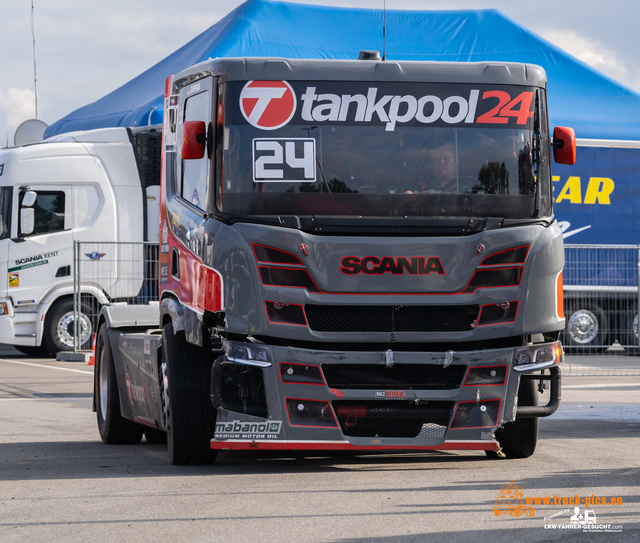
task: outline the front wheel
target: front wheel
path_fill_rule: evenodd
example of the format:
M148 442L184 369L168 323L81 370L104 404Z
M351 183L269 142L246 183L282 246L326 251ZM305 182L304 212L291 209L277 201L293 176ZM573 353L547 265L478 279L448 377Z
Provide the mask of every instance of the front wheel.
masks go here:
M537 443L539 424L538 418L520 418L506 424L495 432L495 436L506 458L525 458L530 457L534 453ZM521 378L518 394L518 405L525 406L538 406L538 401L537 391L534 380ZM487 456L494 459L498 456L496 451L486 451Z
M218 453L210 449L210 440L215 422L215 411L210 401L209 392L210 353L187 342L182 331L175 333L170 322L163 327L162 336L163 340L162 357L160 371L162 378L162 392L165 418L169 460L175 465L213 463Z
M73 299L63 299L56 302L49 310L46 317L44 326L43 343L50 352L55 353L63 351L73 351L76 332L76 322ZM85 303L81 303L78 325L79 345L80 350L91 350L92 345L93 327L90 315L90 307Z
M120 401L115 368L113 361L109 339L106 325L102 324L97 338L94 377L95 402L99 432L103 442L109 444L135 444L140 443L144 431L144 427L122 417L120 409Z

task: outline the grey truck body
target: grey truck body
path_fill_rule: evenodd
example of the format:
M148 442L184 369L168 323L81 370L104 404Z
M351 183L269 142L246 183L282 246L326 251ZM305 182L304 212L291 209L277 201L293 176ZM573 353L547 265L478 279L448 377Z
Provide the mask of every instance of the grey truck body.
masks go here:
M215 409L209 439L212 449L499 449L494 432L516 418L518 389L523 375L550 369L557 401L562 350L556 338L563 327L561 274L564 263L562 234L552 213L549 130L546 109L546 75L540 67L525 64L299 60L247 58L209 60L168 80L165 104L163 185L160 224L160 306L135 319L105 306L101 319L108 324L123 417L161 430L167 427L162 398L162 327L168 323L210 361L204 379ZM455 175L447 191L437 193L424 188L446 146L454 153ZM185 156L186 121L203 120L206 133L202 168ZM545 416L556 408L530 407L527 416ZM188 100L203 95L201 108Z

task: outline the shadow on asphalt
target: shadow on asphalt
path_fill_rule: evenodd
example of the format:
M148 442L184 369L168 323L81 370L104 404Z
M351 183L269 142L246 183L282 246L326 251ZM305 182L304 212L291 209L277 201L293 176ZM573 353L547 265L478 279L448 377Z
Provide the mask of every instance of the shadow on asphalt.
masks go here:
M357 454L340 452L328 453L314 451L310 453L269 451L260 452L236 451L220 451L216 464L200 466L173 466L168 462L166 445L150 444L144 441L138 445L106 445L100 442L84 442L8 443L0 444L0 480L66 479L83 478L139 477L178 476L221 473L227 475L250 473L289 473L294 474L320 472L324 470L352 470L351 466L358 465L364 470L368 469L377 471L428 468L430 464L480 462L493 462L481 451L455 453L444 451L417 453L373 453Z

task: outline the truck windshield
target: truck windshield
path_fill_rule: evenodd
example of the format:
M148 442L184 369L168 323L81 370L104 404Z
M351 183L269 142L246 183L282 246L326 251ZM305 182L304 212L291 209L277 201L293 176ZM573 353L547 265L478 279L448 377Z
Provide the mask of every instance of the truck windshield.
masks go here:
M540 145L540 127L547 119L540 116L542 90L528 87L413 83L321 82L255 82L228 82L224 91L224 124L219 122L219 161L216 206L219 212L244 215L296 215L380 217L495 217L525 219L550 215L548 148Z
M10 237L11 217L12 187L0 187L0 239L4 239Z

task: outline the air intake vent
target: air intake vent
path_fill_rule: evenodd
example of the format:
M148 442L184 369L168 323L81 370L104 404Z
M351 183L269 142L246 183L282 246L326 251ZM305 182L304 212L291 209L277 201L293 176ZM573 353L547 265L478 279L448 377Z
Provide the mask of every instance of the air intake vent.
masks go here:
M479 305L451 306L336 306L307 304L305 309L310 329L319 332L465 332L472 329L472 325L478 316Z
M335 412L342 431L345 436L359 437L443 439L451 416L453 402L441 401L435 401L417 405L403 401L350 401L340 400L332 403Z
M446 368L440 365L424 364L397 364L390 368L380 364L323 364L322 368L328 387L336 389L398 390L451 390L459 387L464 376L467 367L462 365L452 365Z

